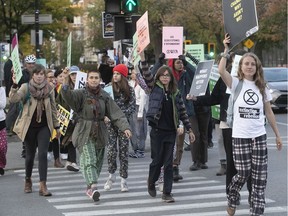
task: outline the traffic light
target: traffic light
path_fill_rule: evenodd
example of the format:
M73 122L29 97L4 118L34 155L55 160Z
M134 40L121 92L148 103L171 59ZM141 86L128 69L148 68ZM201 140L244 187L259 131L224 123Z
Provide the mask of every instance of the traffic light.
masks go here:
M139 6L138 0L122 0L122 11L125 13L137 13L138 11L138 4Z
M115 14L121 13L121 1L119 0L105 0L105 12L108 13L113 14L117 13Z
M215 55L215 43L208 43L208 55L212 57L216 56Z

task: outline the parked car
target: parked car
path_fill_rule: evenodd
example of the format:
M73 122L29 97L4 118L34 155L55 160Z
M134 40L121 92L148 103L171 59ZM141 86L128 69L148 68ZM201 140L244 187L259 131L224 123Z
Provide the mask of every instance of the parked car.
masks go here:
M269 89L270 87L270 92L272 96L272 102L271 100L272 108L278 108L284 111L287 107L287 103L288 75L288 68L274 67L264 67L263 69L264 73L264 77L268 84Z

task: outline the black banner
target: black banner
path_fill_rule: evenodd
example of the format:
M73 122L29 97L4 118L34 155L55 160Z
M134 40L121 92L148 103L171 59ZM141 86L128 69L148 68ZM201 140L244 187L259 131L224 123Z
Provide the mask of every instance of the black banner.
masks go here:
M257 13L256 9L255 0L222 0L223 13L224 21L224 25L225 33L229 33L231 37L231 42L229 48L231 49L238 44L259 30L258 24Z

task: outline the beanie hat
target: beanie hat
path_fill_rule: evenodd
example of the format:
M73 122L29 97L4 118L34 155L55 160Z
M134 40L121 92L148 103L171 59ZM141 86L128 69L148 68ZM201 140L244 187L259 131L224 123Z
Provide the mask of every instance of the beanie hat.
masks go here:
M125 77L129 76L128 75L128 69L126 65L124 64L120 64L116 65L113 69L113 72L118 72L124 76Z
M71 66L69 70L69 75L72 74L79 72L80 72L80 71L79 67L75 66Z

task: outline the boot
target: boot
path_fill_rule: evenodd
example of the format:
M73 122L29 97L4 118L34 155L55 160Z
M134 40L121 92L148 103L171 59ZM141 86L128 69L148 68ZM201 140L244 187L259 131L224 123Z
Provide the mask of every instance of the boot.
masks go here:
M57 158L54 163L54 167L59 168L64 168L65 166L61 163L60 158Z
M27 193L32 193L32 182L30 177L25 177L25 181L24 192Z
M226 160L220 160L220 163L221 165L219 170L216 174L216 176L221 176L226 174Z
M39 188L39 195L42 196L51 196L52 194L47 190L46 181L40 181Z
M175 182L179 182L178 181L183 179L183 178L179 173L179 167L178 166L174 166L173 169L173 179Z

